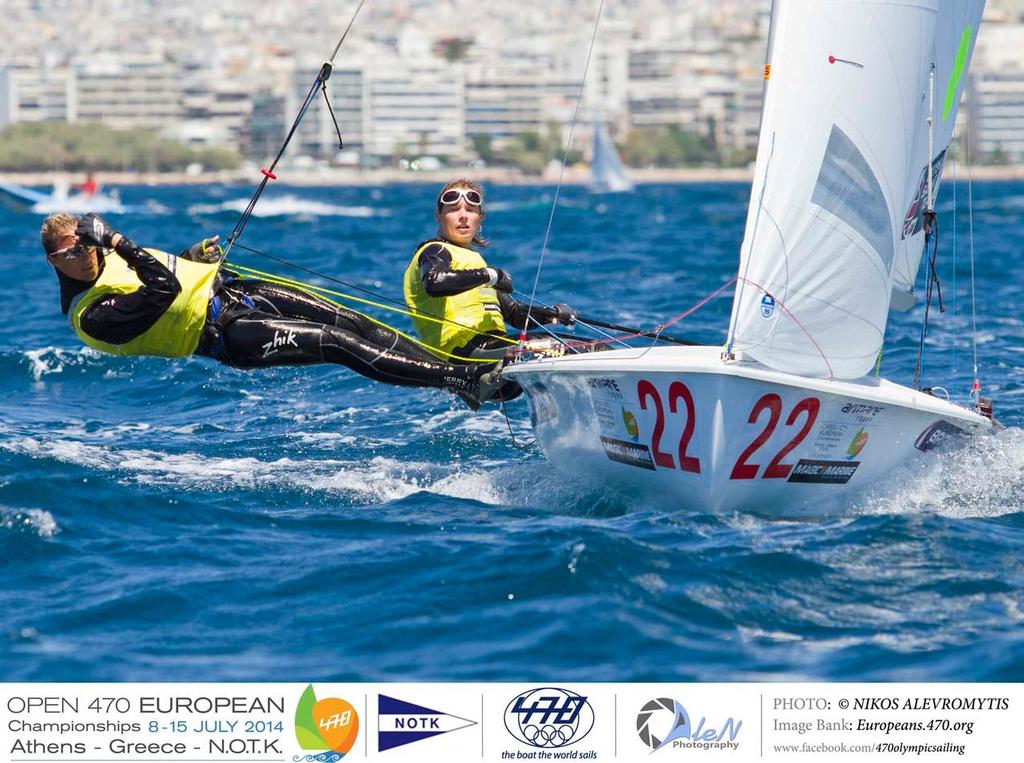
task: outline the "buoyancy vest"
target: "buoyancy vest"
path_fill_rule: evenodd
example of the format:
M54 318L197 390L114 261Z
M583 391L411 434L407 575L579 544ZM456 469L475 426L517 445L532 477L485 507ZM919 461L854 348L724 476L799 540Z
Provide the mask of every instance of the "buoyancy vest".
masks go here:
M445 241L432 240L419 245L405 273L404 284L405 302L413 313L413 323L420 338L432 349L447 353L462 347L481 333L505 333L506 329L496 291L487 284L447 297L430 296L423 287L420 270L420 255L431 245L439 243L451 254L451 270L466 270L488 267L480 253Z
M142 287L142 283L136 274L121 257L112 252L104 255L104 267L98 279L91 287L76 298L69 311L69 320L74 331L85 344L103 352L119 355L142 355L168 357L184 357L192 354L197 348L207 316L207 309L220 263L199 263L160 251L145 250L171 271L182 288L169 307L151 327L137 337L123 344L113 344L101 341L84 332L81 327L81 318L92 304L111 295L131 293Z

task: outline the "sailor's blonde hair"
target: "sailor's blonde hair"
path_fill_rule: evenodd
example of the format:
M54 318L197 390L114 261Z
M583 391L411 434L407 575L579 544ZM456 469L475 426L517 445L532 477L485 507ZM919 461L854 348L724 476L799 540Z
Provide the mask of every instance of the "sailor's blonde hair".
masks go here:
M60 240L74 234L79 220L77 216L65 213L50 214L44 221L40 232L42 245L47 254L58 250Z

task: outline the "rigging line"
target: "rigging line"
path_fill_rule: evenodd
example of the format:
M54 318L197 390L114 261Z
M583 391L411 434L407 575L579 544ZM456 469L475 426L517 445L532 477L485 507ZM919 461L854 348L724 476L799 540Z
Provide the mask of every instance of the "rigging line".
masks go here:
M577 316L575 323L585 326L608 338L613 338L613 335L597 330L598 327L612 331L623 332L630 336L647 337L654 337L655 341L662 341L667 343L691 346L699 344L681 338L662 335L667 323L660 324L651 329L641 329L634 327L623 326L589 317ZM528 313L527 320L541 325L534 316ZM512 293L517 296L528 297L525 293L516 290Z
M264 278L268 278L319 292L328 293L373 306L414 317L420 317L435 322L446 323L482 334L488 333L434 314L408 309L405 303L374 291L319 272L239 243L239 248L318 277L366 294L398 306L392 307L331 290L314 284L300 282L267 273L235 263L228 263L228 265ZM494 336L511 345L516 343L514 339L496 334Z
M229 235L225 249L225 259L230 252L233 245L242 234L269 180L277 178L274 172L287 147L298 128L301 121L315 97L319 86L330 73L330 64L326 62L321 68L285 138L283 143L268 169L261 169L263 177L245 209Z
M228 266L241 271L248 271L259 275L264 280L268 282L297 288L322 300L336 307L348 309L352 309L341 303L326 296L327 294L341 297L348 300L364 303L385 309L394 309L363 299L321 287L316 287L287 279L277 277L272 274L263 273L230 262ZM484 359L461 356L431 345L395 327L364 313L357 313L369 321L388 330L425 349L435 356L457 360L463 363L495 363L494 359Z
M391 331L428 350L434 355L457 359L464 362L486 363L494 360L465 357L452 353L411 336L394 326L367 314L356 310L329 297L337 297L348 302L356 302L387 310L407 314L409 312L327 288L306 284L248 268L231 262L228 266L244 274L254 275L266 282L291 287L312 295L335 306L352 310L368 320ZM486 334L510 343L515 344L514 340L498 335ZM444 319L430 319L440 323Z
M340 126L334 112L329 99L325 81L321 81L321 91L328 111L335 127L339 145L337 150L341 151L345 148L341 132Z
M980 401L980 383L978 371L977 344L976 302L975 289L975 266L973 228L973 206L972 183L970 118L968 110L968 117L966 121L966 149L968 192L968 218L969 240L969 252L971 283L972 329L973 373L972 391L976 404Z
M543 241L542 248L536 272L527 312L528 316L533 306L541 272L547 250L548 244L569 154L576 125L585 90L586 83L592 56L596 41L603 10L605 0L601 0L596 18L581 82L580 89L566 143L559 175ZM520 335L520 344L525 340L525 329Z
M936 263L939 241L939 224L937 215L932 217L930 230L926 234L924 255L928 257L929 269L928 286L926 292L925 308L919 344L919 348L914 375L914 384L918 389L922 388L920 383L923 370L923 359L927 332L929 321L933 290L933 286L938 284L938 279L936 273ZM927 249L930 238L932 245L932 252L929 257ZM939 292L939 299L940 311L944 311L941 301L941 292Z
M500 408L504 417L510 436L511 443L516 450L527 450L536 443L536 437L521 445L517 443L508 413L506 407L506 402L504 398L501 394L499 389L498 397L500 405Z
M597 326L584 320L577 319L577 322L589 328L610 342L608 343L617 342L627 349L635 349L624 340L618 338Z
M685 311L657 327L655 331L660 331L690 315L703 307L737 281L738 276L732 278ZM594 346L637 337L651 336L652 332L638 332L608 339L609 340L583 341L575 342L572 346L579 347L590 345ZM796 318L789 311L783 304L782 309L789 314L805 333L821 354L831 374L831 366L813 338ZM659 340L668 341L665 337L655 336L655 343ZM645 353L654 347L654 342L649 346L643 349Z
M323 86L326 99L325 81L331 76L334 60L366 1L361 0L341 37L335 47L329 60L323 63L297 115L269 169L261 169L263 177L246 208L233 228L227 240L224 255L225 260L236 241L242 234L268 182L277 178L274 172L305 114L316 97L318 88Z
M383 309L404 312L382 304L326 288L303 283L259 271L234 263L228 263L228 267L233 272L237 271L243 274L254 275L269 283L288 286L292 287L316 297L337 307L353 309L337 301L332 299L325 295L335 296L346 300L366 304ZM484 360L477 358L469 358L454 354L429 344L411 336L399 329L364 313L358 314L372 322L402 336L415 344L430 350L432 354L457 359L464 362L494 362L491 360ZM505 338L509 343L514 344L513 340Z
M950 149L953 156L953 180L952 249L951 253L952 263L952 310L951 319L953 327L952 367L951 371L952 381L951 388L955 393L958 387L957 378L957 349L958 339L956 335L958 299L957 263L958 213L958 177L959 151L955 137L951 141Z
M365 2L365 0L360 0L360 1L347 26L332 53L329 60L332 63L351 29Z

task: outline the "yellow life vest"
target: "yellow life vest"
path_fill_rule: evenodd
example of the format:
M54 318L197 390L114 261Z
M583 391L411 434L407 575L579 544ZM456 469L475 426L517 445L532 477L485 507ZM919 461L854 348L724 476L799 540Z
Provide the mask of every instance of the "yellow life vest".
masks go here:
M443 297L430 296L423 287L420 271L420 256L425 249L436 243L442 244L450 254L452 271L467 270L488 267L480 254L470 249L457 246L448 242L428 241L417 249L405 273L404 290L406 304L413 312L413 323L420 338L433 349L448 353L463 346L482 333L505 333L506 329L496 291L490 286L485 284L453 296Z
M69 312L69 320L74 331L85 344L103 352L119 355L142 355L168 357L184 357L192 354L198 345L206 319L208 306L216 275L220 267L219 263L199 263L156 250L145 250L174 273L182 289L169 307L151 327L137 337L123 344L111 344L94 338L81 329L81 318L92 304L111 295L131 293L142 287L142 283L136 274L121 257L114 253L104 254L104 266L101 274L92 287L77 297Z

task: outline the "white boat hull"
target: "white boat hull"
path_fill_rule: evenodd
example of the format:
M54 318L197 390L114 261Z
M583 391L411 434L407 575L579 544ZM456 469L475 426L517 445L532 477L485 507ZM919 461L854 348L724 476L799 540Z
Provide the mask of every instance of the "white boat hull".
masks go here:
M90 212L101 214L122 214L146 211L144 207L130 207L123 205L116 197L99 194L89 195L81 194L64 195L59 193L45 194L16 184L0 181L0 204L18 213L49 214L59 212L74 214L84 214Z
M743 511L780 516L837 513L850 493L870 486L898 464L959 435L991 431L991 419L916 390L873 378L853 382L804 378L774 371L754 362L723 362L720 347L624 350L526 362L505 369L505 378L517 380L525 389L538 442L553 465L658 506L699 511Z

